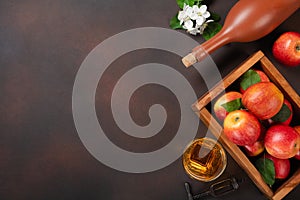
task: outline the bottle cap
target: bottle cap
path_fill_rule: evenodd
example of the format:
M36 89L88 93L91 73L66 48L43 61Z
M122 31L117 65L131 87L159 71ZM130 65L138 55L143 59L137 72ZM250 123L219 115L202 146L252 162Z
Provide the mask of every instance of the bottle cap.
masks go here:
M182 59L183 64L187 67L189 67L195 63L197 62L197 60L194 54L192 53L190 53L183 58Z

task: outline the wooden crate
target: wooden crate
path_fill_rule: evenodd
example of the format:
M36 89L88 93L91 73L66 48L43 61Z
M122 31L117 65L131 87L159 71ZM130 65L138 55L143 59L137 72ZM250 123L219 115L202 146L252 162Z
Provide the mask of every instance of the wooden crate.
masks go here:
M288 179L273 191L264 181L258 170L255 167L240 147L231 142L223 133L223 128L212 113L210 113L212 102L216 100L224 91L229 90L248 69L259 65L261 70L265 72L273 83L282 91L285 96L292 104L294 112L294 116L298 116L298 122L300 115L300 100L299 96L286 80L265 55L260 50L251 56L227 76L213 88L193 104L192 107L195 112L215 136L233 158L248 175L261 191L265 195L270 199L275 199L273 200L281 199L285 196L299 184L300 180L300 170L299 165L297 168Z

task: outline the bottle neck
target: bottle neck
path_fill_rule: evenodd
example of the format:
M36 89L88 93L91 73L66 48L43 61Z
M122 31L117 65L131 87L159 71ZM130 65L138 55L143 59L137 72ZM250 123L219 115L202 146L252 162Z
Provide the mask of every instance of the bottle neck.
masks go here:
M194 55L198 62L204 59L207 55L212 53L213 52L217 49L231 42L231 39L230 34L226 34L228 33L228 31L227 29L225 33L225 30L223 29L213 37L208 40L200 45L196 47L192 50L192 54Z
M231 37L229 37L229 29L224 29L224 28L214 36L202 44L194 48L191 53L186 56L182 59L183 64L187 67L188 67L194 64L203 60L210 54L217 49L221 47L226 44L231 42Z

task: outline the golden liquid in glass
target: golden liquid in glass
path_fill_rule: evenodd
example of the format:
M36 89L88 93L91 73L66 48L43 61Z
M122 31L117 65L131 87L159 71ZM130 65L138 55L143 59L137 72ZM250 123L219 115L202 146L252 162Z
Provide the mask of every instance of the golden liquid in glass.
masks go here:
M201 181L207 182L215 179L221 175L225 169L227 164L227 160L225 152L221 145L215 140L208 138L202 138L195 140L192 144L188 146L183 155L183 165L185 170L191 177Z

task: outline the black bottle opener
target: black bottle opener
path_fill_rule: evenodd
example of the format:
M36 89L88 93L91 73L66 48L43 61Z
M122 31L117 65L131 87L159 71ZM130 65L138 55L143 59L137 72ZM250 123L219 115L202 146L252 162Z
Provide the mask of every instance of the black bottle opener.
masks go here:
M225 179L215 183L210 186L208 190L196 195L192 195L189 183L186 182L185 184L185 188L188 195L188 200L201 199L199 198L204 197L210 195L214 197L217 197L222 196L238 189L239 187L239 183L240 183L244 181L244 179L238 180L236 178L232 177L231 178Z

